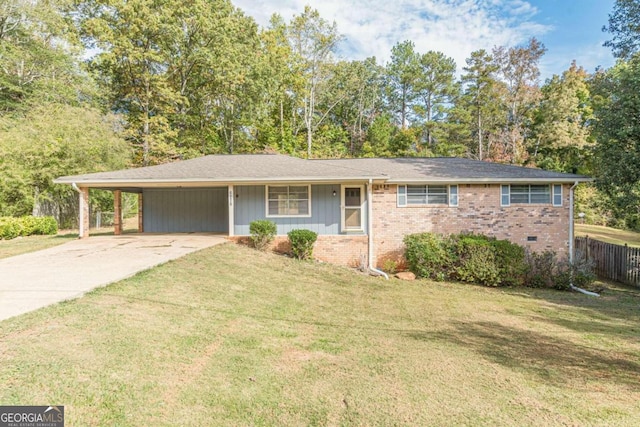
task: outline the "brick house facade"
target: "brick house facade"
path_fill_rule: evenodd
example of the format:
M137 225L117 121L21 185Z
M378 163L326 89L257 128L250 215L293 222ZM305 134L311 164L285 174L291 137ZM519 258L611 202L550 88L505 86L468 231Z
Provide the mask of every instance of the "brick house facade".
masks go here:
M317 259L342 265L381 267L386 259L401 261L404 251L403 238L408 234L423 232L446 234L470 232L506 239L536 251L552 250L562 257L571 253L572 211L572 190L577 183L590 181L589 177L458 158L341 159L307 160L281 155L214 155L157 166L57 178L56 182L70 184L80 191L81 237L89 236L88 196L90 187L114 191L116 216L119 211L121 191L139 194L139 232L209 232L226 234L234 240L246 240L252 220L267 219L276 222L278 233L273 249L284 252L288 251L287 232L297 228L311 229L319 235L313 252ZM116 235L121 232L121 223L116 222Z

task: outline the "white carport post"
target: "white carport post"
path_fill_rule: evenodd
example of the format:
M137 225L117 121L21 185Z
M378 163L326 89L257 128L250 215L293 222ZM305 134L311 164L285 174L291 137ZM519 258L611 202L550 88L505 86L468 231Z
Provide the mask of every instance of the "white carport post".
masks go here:
M89 187L78 187L74 181L71 186L79 193L79 237L80 239L89 237L89 228L90 224L89 213Z
M228 236L234 236L234 186L229 184L228 189Z

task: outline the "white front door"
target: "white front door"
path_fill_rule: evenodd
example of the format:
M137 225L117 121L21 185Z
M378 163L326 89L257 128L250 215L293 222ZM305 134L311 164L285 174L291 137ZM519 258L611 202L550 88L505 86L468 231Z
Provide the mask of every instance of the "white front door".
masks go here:
M364 188L363 186L342 186L342 227L343 231L363 231L363 210Z

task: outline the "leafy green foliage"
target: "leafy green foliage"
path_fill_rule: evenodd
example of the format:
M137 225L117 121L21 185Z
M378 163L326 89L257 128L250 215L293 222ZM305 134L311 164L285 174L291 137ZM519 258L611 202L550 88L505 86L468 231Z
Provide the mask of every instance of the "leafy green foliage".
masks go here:
M612 48L614 56L618 58L629 59L640 49L640 3L636 0L615 0L613 13L609 15L608 25L603 27L603 31L612 34L613 39L605 42L603 46Z
M253 244L256 249L261 250L265 250L273 240L277 232L277 227L275 223L271 221L267 220L255 220L250 223L250 237Z
M526 268L523 248L506 240L500 240L482 235L466 234L458 234L445 237L437 234L429 233L420 233L406 236L404 240L405 246L405 257L411 270L420 276L438 280L444 280L449 279L481 284L488 286L505 286L522 285Z
M573 264L567 261L558 261L556 253L552 251L545 251L540 253L530 252L526 253L526 261L528 265L528 269L526 273L526 286L537 288L550 288L560 290L569 290L572 284L582 288L587 287L593 283L596 278L593 263L577 253L576 259Z
M454 256L454 252L449 240L440 235L431 233L421 233L406 235L403 241L405 245L405 254L410 270L422 277L437 280L444 280L448 278L448 273L453 263Z
M289 231L288 236L291 246L291 250L294 257L302 260L311 259L313 252L313 246L317 239L317 233L306 229L297 229Z
M636 219L640 213L640 122L636 119L640 109L640 98L636 95L640 89L640 57L636 57L626 63L620 63L607 72L598 74L594 79L592 87L597 99L595 114L597 118L594 128L594 133L597 139L596 168L598 175L596 183L599 189L609 197L615 216L624 220L628 228L640 227Z
M129 164L130 152L126 143L113 132L117 124L114 117L104 115L94 109L55 104L44 104L33 108L25 117L11 119L7 118L0 118L0 198L0 215L23 216L50 204L58 206L50 213L59 212L63 217L65 212L75 217L77 194L68 186L58 186L53 184L53 179L60 176L124 168Z
M0 239L10 240L20 236L43 235L53 235L57 233L58 229L56 219L52 217L43 217L25 216L20 218L12 217L0 217Z

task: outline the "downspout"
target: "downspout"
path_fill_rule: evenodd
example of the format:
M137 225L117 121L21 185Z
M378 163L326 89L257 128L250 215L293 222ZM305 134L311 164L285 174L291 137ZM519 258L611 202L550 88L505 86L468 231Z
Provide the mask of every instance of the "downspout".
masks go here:
M373 224L372 193L372 179L369 179L367 186L367 218L368 240L368 258L369 270L372 272L385 277L386 280L390 280L389 279L388 275L384 272L374 267L373 262L374 249L373 244Z
M573 268L574 260L574 189L578 186L579 182L576 181L570 189L570 206L569 221L570 219L569 228L569 260L571 268ZM587 295L594 296L598 297L600 294L593 292L577 287L573 285L573 276L571 279L570 287L572 290L580 292Z
M84 223L84 210L82 206L79 206L79 238L82 238L84 230L83 231ZM82 192L79 188L75 182L72 182L71 187L78 193L81 198L82 196Z

